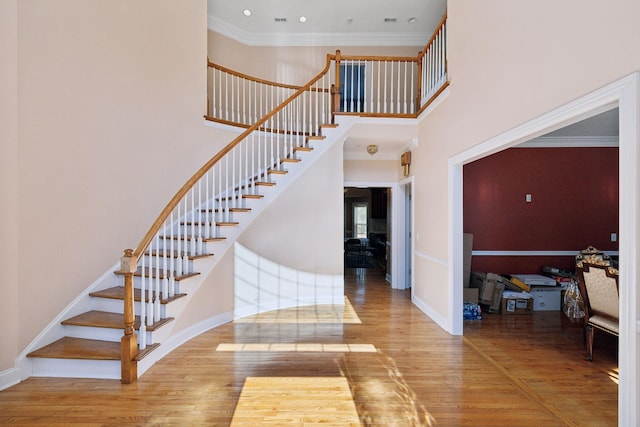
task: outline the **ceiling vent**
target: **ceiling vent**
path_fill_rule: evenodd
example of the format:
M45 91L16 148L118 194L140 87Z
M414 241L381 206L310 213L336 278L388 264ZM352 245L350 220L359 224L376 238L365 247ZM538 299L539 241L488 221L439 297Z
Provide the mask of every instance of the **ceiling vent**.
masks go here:
M277 17L273 19L275 20L273 21L278 22L285 22L285 23L287 22L287 18L281 17Z
M397 22L397 18L391 18L387 17L389 18L384 18L384 22L387 23L393 23Z

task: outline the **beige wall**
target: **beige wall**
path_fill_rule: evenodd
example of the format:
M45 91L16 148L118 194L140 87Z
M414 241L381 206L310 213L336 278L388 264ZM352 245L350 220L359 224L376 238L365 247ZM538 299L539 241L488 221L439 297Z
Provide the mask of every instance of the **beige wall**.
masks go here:
M352 55L405 56L416 57L421 49L414 47L345 47L327 46L305 47L281 47L247 46L209 29L208 34L209 45L208 50L209 59L218 64L252 76L274 81L301 85L306 83L326 66L326 54L335 54L336 50L340 49L342 55Z
M0 324L4 325L0 334L0 372L13 368L15 356L19 353L18 330L15 326L15 322L18 317L18 226L18 200L17 179L18 143L17 118L17 0L0 1L0 241L2 245L0 260L0 269L3 273L2 286L2 298L0 304Z
M396 182L403 178L399 160L345 160L343 165L345 182Z
M447 280L448 237L447 170L448 158L576 98L640 69L640 57L636 54L640 39L637 23L640 19L640 3L634 0L623 0L606 4L595 0L516 2L501 0L474 2L450 0L448 4L448 38L449 66L451 85L448 97L420 125L419 147L413 153L416 251L424 255L416 257L415 294L444 317L448 317Z
M3 298L0 307L2 313L15 313L14 320L3 330L17 333L18 341L9 356L16 357L52 319L79 294L117 262L124 248L135 246L176 189L229 138L225 133L204 127L202 118L206 107L206 1L142 0L134 2L124 0L21 0L17 5L17 41L19 74L17 78L17 151L9 165L17 169L17 243L17 280L5 282L17 296L17 302ZM3 357L4 367L11 357Z

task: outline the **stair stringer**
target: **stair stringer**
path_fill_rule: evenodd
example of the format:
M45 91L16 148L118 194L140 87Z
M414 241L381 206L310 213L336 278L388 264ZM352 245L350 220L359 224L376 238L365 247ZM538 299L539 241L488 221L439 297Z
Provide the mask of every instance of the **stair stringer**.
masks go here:
M193 270L201 274L180 282L180 289L186 296L167 305L167 315L178 319L181 312L218 263L233 245L236 240L254 219L283 193L306 169L310 167L336 143L343 144L352 126L360 119L356 116L336 116L338 127L323 127L322 132L323 140L318 141L310 140L309 145L314 148L313 152L304 153L303 162L286 164L287 174L275 178L277 185L260 190L265 195L263 199L246 201L252 211L242 214L238 225L225 231L225 241L206 243L207 252L215 253L213 257L195 260ZM16 359L16 364L21 380L34 376L105 378L120 379L120 366L108 361L86 361L73 365L76 360L71 359L67 361L71 366L57 359L51 359L51 367L39 367L40 362L26 357L29 353L67 335L66 327L61 324L63 320L96 308L99 304L89 293L115 286L122 286L122 277L113 273L120 268L119 260L113 266L88 287L55 317L21 353ZM233 320L233 310L225 313L221 313L187 327L175 335L171 333L177 322L171 322L159 329L156 335L163 337L162 341L153 339L161 345L138 362L138 375L141 375L163 357L185 342L210 329ZM118 313L122 313L123 306L121 303Z

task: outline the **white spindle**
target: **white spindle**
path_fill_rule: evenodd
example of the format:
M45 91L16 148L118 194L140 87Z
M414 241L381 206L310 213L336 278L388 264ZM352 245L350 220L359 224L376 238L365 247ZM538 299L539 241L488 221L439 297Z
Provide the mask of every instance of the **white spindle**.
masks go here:
M146 256L142 254L140 264L141 262L141 270L142 272L140 280L140 287L141 297L139 314L140 318L140 325L138 333L138 341L139 349L142 350L146 348L146 309L145 298L146 278L144 273L145 269L145 260Z
M187 223L188 217L187 212L188 206L187 199L187 195L183 200L183 223L182 227L183 235L183 246L182 269L182 274L189 274L189 259L188 240L190 237L187 232L188 228Z
M154 283L154 305L153 316L154 322L158 322L160 319L160 313L161 309L160 305L161 287L161 280L160 261L158 256L159 252L159 242L157 239L156 248L156 254L154 262L155 266L155 277L153 281ZM150 274L153 276L153 273Z
M175 273L176 255L174 251L174 242L175 238L174 234L174 230L173 211L171 211L169 220L170 222L170 234L169 238L170 254L170 261L169 272L170 276L169 281L169 297L173 297L175 294ZM164 244L167 245L166 238Z
M143 270L142 275L146 276L148 270L148 279L149 280L145 279L147 283L146 292L142 290L141 297L141 311L146 310L146 323L148 326L152 326L154 322L153 319L153 308L154 304L153 297L153 280L152 276L153 266L153 239L149 246L149 265L146 270Z

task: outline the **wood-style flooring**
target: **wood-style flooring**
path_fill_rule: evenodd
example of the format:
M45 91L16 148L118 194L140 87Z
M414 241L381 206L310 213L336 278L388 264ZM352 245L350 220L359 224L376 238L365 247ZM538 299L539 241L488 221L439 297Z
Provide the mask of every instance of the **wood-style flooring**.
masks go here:
M390 290L382 272L370 268L346 271L346 297L353 308L311 307L300 310L287 310L220 326L193 339L162 359L135 383L127 386L113 380L33 378L0 392L0 425L68 426L73 425L118 426L126 425L161 426L353 425L372 426L617 426L617 341L596 335L593 363L586 360L581 326L569 323L561 312L536 312L531 315L485 315L481 321L465 321L465 336L449 336L410 302L410 291Z

